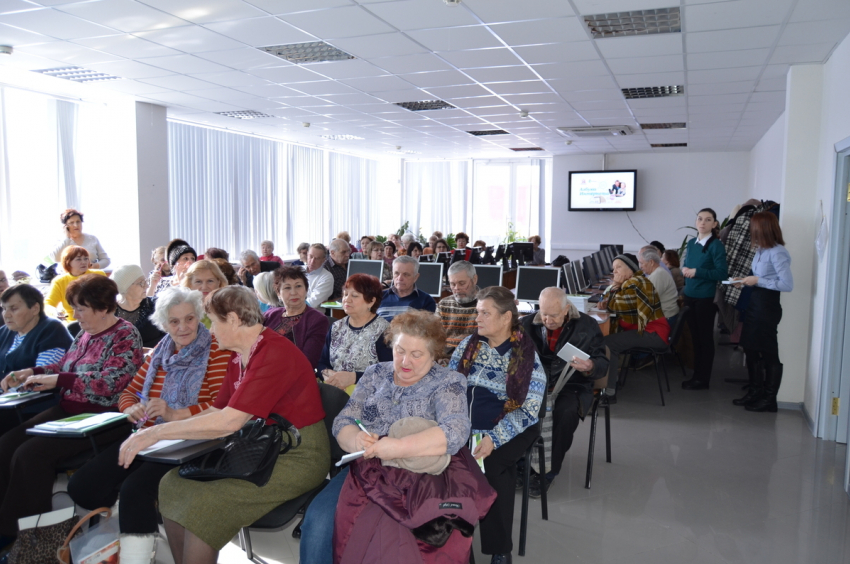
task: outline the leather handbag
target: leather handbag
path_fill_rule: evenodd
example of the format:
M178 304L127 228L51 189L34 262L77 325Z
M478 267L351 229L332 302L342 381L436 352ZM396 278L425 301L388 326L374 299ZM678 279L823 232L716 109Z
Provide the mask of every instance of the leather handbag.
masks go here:
M21 530L8 556L8 563L13 564L43 564L47 562L53 562L58 548L62 546L67 537L71 536L78 531L76 526L80 518L75 515L71 518L51 525L39 526L38 523L44 514L40 514L35 527Z
M229 437L220 448L180 466L179 475L184 478L202 481L208 481L228 478L246 480L260 487L268 483L278 457L301 444L301 437L297 428L280 415L272 413L266 420L260 419L248 422L243 428Z

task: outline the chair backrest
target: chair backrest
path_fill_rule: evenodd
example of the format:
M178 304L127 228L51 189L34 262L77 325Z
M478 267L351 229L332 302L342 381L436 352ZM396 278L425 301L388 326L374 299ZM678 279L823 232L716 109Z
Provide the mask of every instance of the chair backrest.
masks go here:
M676 347L683 331L684 323L690 309L690 306L684 306L679 312L673 327L672 327L669 339L669 343L672 348Z
M607 388L608 378L607 374L603 378L597 379L593 381L593 389L603 389ZM606 358L610 359L610 350L606 345L605 350Z
M334 420L346 405L349 399L348 395L345 391L330 385L322 383L318 383L323 408L325 412L325 416L324 420L328 433L330 443L331 459L332 464L337 462L347 453L341 448L333 435L332 431Z

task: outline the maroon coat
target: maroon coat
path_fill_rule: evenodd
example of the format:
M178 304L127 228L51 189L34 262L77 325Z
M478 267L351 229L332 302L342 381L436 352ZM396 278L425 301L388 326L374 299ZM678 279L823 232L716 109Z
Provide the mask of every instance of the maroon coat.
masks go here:
M322 352L329 326L329 318L317 310L308 306L303 314L301 319L293 330L295 344L305 355L314 369L317 368ZM286 308L281 307L268 310L264 315L264 326L268 327L277 332L277 328L281 321Z
M410 564L468 563L474 527L487 513L497 495L465 446L452 458L449 465L441 475L418 474L400 468L384 467L379 459L359 459L354 462L343 486L335 514L334 543L334 564L352 564L386 562Z

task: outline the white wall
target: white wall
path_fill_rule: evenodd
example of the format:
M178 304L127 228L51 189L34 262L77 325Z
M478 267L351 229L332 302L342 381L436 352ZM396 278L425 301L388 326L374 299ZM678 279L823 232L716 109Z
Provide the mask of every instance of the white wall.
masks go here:
M139 223L138 263L146 273L150 268L151 253L155 248L167 244L170 225L168 181L168 140L166 107L147 103L135 102L136 160L139 215L144 220Z
M750 197L762 200L772 200L778 202L781 196L783 176L782 165L783 161L786 117L784 112L751 151L749 174Z
M607 155L606 169L637 169L637 210L628 214L637 229L647 241L658 240L669 248L678 248L687 233L693 231L679 228L693 225L698 211L705 207L713 207L721 220L729 214L733 207L749 198L750 154L745 152L677 152L664 154L633 153ZM602 155L554 157L551 232L551 257L563 254L572 260L587 255L589 251L598 249L598 243L623 244L627 251L634 252L646 244L632 226L625 212L568 212L569 170L598 170L602 168Z

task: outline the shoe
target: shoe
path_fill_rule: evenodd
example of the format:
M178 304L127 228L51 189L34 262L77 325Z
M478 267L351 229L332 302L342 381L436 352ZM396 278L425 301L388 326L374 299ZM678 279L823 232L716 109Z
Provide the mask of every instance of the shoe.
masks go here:
M512 564L511 553L505 554L498 554L492 555L491 560L491 564Z
M685 390L698 390L709 389L709 385L707 382L703 382L694 378L693 379L682 382L682 388Z
M760 400L763 394L764 380L761 363L756 359L751 359L748 354L746 364L748 372L748 386L746 395L741 398L732 400L733 405L740 406L745 406Z
M783 368L783 364L779 364L766 367L765 372L765 381L764 392L760 399L744 406L747 411L758 412L771 412L775 413L778 409L776 401L776 396L782 380Z
M533 499L538 499L542 497L541 481L538 475L536 480L531 481L529 488L529 497ZM547 493L555 477L550 478L547 476L543 481L545 484L545 489Z

